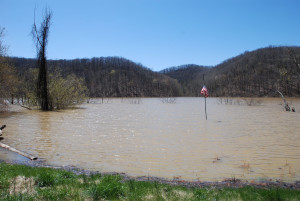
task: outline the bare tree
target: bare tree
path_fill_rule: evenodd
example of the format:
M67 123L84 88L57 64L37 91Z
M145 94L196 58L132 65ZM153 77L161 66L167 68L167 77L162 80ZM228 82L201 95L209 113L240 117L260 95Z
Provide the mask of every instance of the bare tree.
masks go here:
M4 44L3 39L5 35L5 28L4 28L0 26L0 55L1 57L6 56L6 54L8 47Z
M18 79L17 79L14 67L10 61L9 57L7 55L8 46L6 45L5 44L3 39L5 35L5 30L4 28L0 26L0 112L6 110L8 106L8 101L7 101L10 96L13 97L13 95L17 88Z
M48 41L49 31L49 30L51 23L52 13L50 9L46 8L44 13L43 20L41 24L39 30L37 27L34 18L34 23L32 29L32 33L34 41L36 44L39 70L38 80L37 85L37 96L40 102L41 109L46 111L49 110L48 88L47 87L47 70L46 49Z

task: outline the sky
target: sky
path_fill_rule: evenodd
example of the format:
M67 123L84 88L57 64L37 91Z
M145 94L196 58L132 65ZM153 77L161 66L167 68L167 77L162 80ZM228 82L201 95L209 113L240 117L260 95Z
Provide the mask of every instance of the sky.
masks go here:
M170 67L188 64L194 64L208 66L214 66L228 59L239 55L246 51L250 51L269 46L300 46L300 0L77 0L0 0L0 26L5 28L4 43L9 46L8 55L29 58L35 58L37 53L32 38L31 31L34 20L34 13L37 26L41 24L43 11L47 7L51 9L53 14L48 41L47 59L69 59L114 56L122 57L131 60L155 71L161 70Z

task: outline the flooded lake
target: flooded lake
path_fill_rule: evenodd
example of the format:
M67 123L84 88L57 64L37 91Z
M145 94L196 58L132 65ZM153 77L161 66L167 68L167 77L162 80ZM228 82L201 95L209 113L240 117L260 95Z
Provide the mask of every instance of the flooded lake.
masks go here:
M6 124L7 128L3 131L4 143L45 160L49 164L57 166L67 166L71 165L89 170L97 170L103 172L123 172L133 176L156 176L170 178L180 178L193 181L218 181L228 178L236 178L248 180L280 180L290 182L300 180L300 99L289 99L297 112L286 112L283 108L281 99L261 99L261 105L249 106L243 103L242 99L232 104L225 104L224 99L212 98L207 98L207 112L208 120L205 120L204 105L204 98L176 98L176 103L164 103L158 98L144 98L142 99L105 99L103 103L100 99L95 100L90 104L84 104L78 109L55 112L46 112L25 110L15 113L6 113L0 114L0 124ZM0 159L9 157L2 149Z

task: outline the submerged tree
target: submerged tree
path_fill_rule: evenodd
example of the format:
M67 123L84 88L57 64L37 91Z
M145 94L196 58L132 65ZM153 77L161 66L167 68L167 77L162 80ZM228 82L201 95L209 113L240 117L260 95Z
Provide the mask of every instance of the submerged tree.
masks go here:
M64 77L62 75L60 70L57 68L55 69L49 70L48 79L48 83L49 89L48 93L49 99L49 110L57 110L64 109L83 103L86 98L88 94L88 90L85 83L84 79L73 74L70 74ZM35 84L32 84L38 80L38 69L32 68L23 74L26 80L25 84L27 101L27 106L37 106L38 104L37 92L36 94L37 88Z
M46 9L44 14L42 23L41 24L39 30L37 27L34 18L34 23L32 29L32 33L34 41L36 45L38 56L37 54L38 60L39 72L37 84L37 97L38 97L41 108L41 109L46 111L49 110L49 99L48 95L47 78L47 70L46 49L48 41L49 31L49 30L51 23L52 12L48 9Z

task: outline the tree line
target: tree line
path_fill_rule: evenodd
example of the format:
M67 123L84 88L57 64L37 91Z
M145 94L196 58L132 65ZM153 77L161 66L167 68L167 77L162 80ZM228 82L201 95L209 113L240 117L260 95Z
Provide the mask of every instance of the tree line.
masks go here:
M267 47L250 52L246 52L236 57L229 59L218 65L213 67L198 66L193 64L168 68L159 72L155 72L141 65L127 59L119 57L102 57L87 59L59 60L48 60L48 69L51 75L58 70L63 79L72 74L81 79L81 86L86 86L85 92L86 96L93 97L166 97L189 96L201 96L200 92L203 85L203 75L205 75L205 82L211 96L250 97L262 97L267 96L272 97L277 96L276 91L280 91L286 96L291 96L300 97L300 91L299 75L300 51L300 47ZM22 83L30 82L31 78L28 74L35 65L37 60L36 59L14 58L10 58L13 66L15 66L17 72Z

